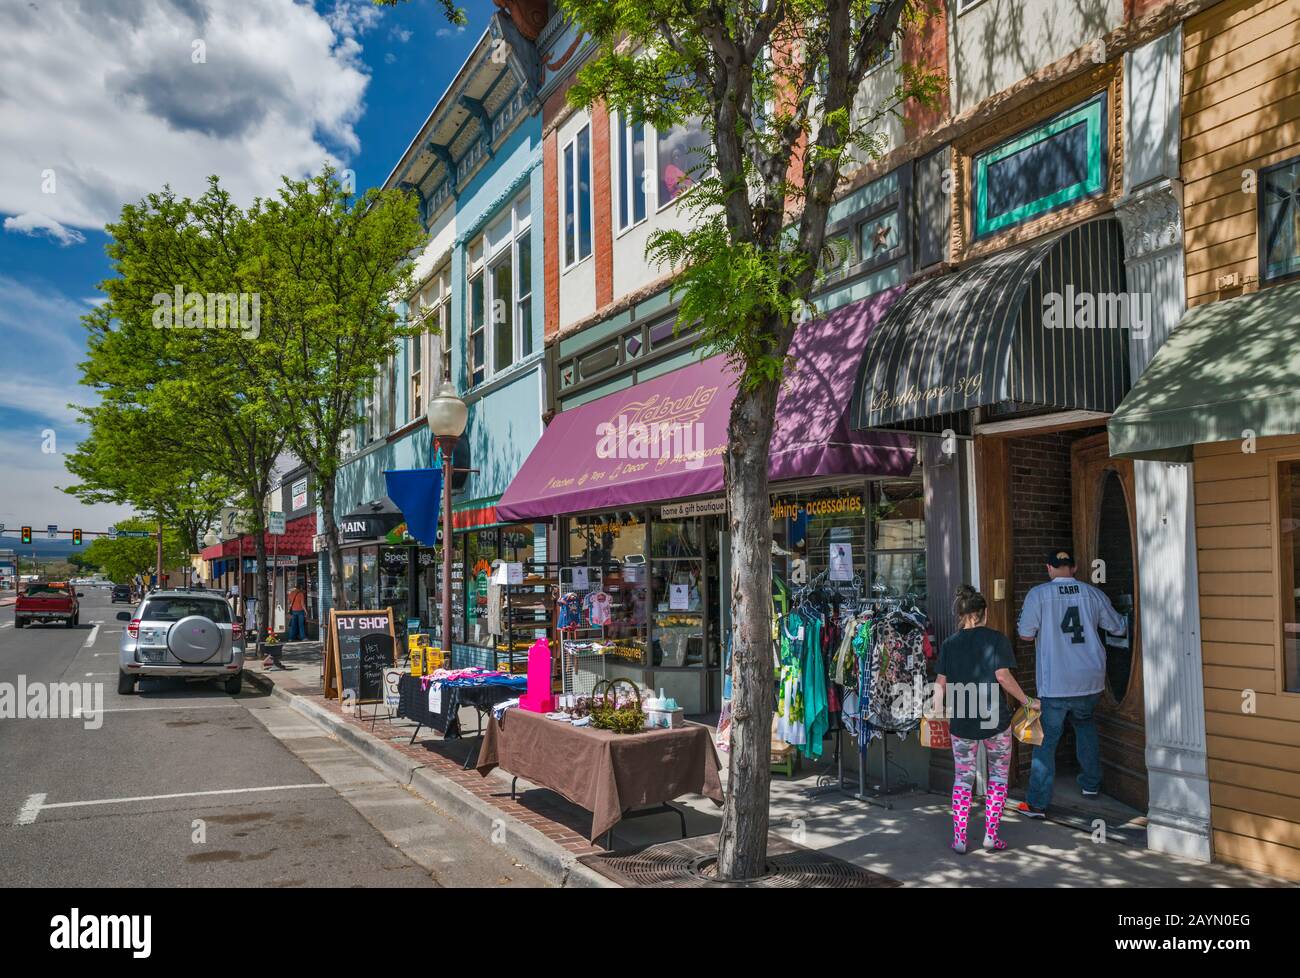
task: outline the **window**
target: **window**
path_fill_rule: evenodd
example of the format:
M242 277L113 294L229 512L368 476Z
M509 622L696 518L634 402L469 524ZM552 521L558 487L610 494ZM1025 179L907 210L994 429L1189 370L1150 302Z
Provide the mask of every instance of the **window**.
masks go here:
M469 346L472 386L510 368L519 359L533 351L531 288L531 213L529 197L525 194L515 200L470 248L470 319Z
M1300 584L1300 459L1278 462L1278 516L1280 524L1278 538L1281 555L1281 589L1282 605L1281 628L1283 680L1282 687L1286 692L1300 692L1300 593L1296 592Z
M1088 101L973 157L973 215L974 237L981 238L1062 209L1078 201L1103 193L1106 184L1106 93L1100 93Z
M676 126L667 132L656 134L656 160L658 203L660 207L666 206L692 185L701 173L710 165L711 137L706 127L700 124L692 126Z
M485 328L486 321L485 312L486 304L484 275L480 273L469 282L470 304L469 360L471 386L481 383L486 377L487 351L487 340Z
M1300 158L1296 158L1262 171L1260 179L1260 256L1259 260L1261 281L1271 281L1286 278L1300 273Z
M646 165L645 126L643 122L635 122L622 113L617 113L617 179L619 212L618 229L622 231L644 220L647 214L647 187L649 172Z
M568 268L590 256L592 251L591 163L590 156L590 125L585 125L563 149L563 207L564 266Z
M423 417L426 393L434 390L444 376L443 354L446 348L445 339L450 317L450 270L448 265L434 275L411 303L410 322L422 325L421 332L408 338L409 385L407 422Z

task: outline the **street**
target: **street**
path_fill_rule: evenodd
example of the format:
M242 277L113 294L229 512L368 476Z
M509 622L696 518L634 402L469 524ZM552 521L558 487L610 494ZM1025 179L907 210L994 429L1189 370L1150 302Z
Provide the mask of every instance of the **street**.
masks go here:
M145 681L138 696L115 693L120 623L107 590L85 589L79 627L43 626L14 629L11 608L0 612L0 689L43 683L96 683L104 690L102 726L79 719L0 719L0 886L104 886L541 886L500 848L482 841L407 792L282 704L246 683L239 697L228 696L212 683L189 686L179 681Z

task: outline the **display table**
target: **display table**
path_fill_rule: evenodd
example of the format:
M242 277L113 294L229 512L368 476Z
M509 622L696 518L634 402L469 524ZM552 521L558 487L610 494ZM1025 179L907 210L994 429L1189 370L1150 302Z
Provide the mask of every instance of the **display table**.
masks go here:
M442 709L437 712L429 710L429 691L423 688L421 677L406 675L400 676L398 717L413 720L418 724L410 742L414 743L422 727L428 727L441 733L445 739L455 739L464 736L459 723L459 709L468 705L477 711L478 729L475 736L482 736L484 716L498 703L518 697L522 691L514 686L487 681L480 684L461 686L444 684L442 688Z
M573 724L515 708L507 711L500 720L489 719L476 768L485 777L497 766L514 776L556 792L570 802L593 813L591 841L605 833L630 813L647 806L661 806L683 794L700 793L720 806L723 800L717 756L708 727L697 725L625 735Z

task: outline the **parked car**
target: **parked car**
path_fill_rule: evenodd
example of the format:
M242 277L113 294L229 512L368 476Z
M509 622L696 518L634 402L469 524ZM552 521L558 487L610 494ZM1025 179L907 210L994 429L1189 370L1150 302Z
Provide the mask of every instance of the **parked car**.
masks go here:
M120 601L128 603L132 603L132 591L130 586L125 584L114 584L111 596L111 603L116 603Z
M76 627L79 622L79 607L78 598L84 596L64 582L37 582L25 584L20 590L14 606L15 628L22 628L34 622L62 622L67 628Z
M132 694L140 677L165 677L191 679L220 679L227 693L236 694L241 690L244 655L244 637L242 623L232 615L230 604L221 596L211 592L183 590L161 590L149 593L134 613L119 612L117 618L128 623L120 645L118 693Z

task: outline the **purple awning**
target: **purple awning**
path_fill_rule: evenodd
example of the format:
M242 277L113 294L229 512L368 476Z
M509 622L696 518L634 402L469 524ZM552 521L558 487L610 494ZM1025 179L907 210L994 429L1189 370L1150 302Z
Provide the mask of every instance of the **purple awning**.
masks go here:
M723 454L731 404L735 391L734 373L722 356L715 356L556 415L496 507L500 519L518 521L586 511L614 509L720 493L723 487ZM800 326L790 349L792 360L778 403L769 475L772 482L835 475L908 475L915 455L906 436L852 431L846 418L865 337L903 291L900 286L832 312L828 317Z

